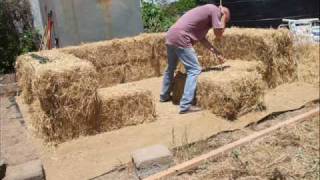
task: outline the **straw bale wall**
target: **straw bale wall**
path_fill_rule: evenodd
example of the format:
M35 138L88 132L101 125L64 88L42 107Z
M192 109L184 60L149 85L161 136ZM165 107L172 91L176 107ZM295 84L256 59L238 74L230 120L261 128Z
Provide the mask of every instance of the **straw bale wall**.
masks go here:
M44 51L39 53L32 53L19 57L17 68L19 83L22 87L27 86L28 93L30 89L31 94L27 94L27 100L32 99L32 101L28 101L31 105L34 111L33 115L32 124L35 130L48 141L64 141L81 135L94 134L97 128L96 119L99 109L99 105L97 101L96 90L98 86L97 75L96 71L93 65L89 62L81 60L71 55L60 53L56 51Z

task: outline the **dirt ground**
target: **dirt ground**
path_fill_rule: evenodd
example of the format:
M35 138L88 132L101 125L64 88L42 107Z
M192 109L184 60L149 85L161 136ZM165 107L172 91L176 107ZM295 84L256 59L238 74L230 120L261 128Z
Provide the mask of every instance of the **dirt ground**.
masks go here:
M16 77L15 73L11 73L13 74L8 74L0 75L0 84L4 84L13 83L16 81Z
M2 94L0 92L0 159L5 161L6 165L16 165L40 158L37 149L32 145L26 132L26 127L22 115L20 114L18 106L16 105L14 95L15 88L8 87L10 88L4 90L9 90L13 95L7 97L8 93ZM0 85L3 85L0 89L6 86L15 82L15 74L8 74L0 77Z
M0 75L0 160L3 160L6 165L6 169L10 168L10 166L15 166L30 162L30 161L39 160L40 158L39 148L34 145L32 141L32 138L28 132L26 124L18 106L16 103L16 99L15 96L19 94L19 88L16 82L15 74L7 74L5 75Z
M274 132L268 136L257 140L248 145L234 149L232 152L223 155L209 161L201 166L168 179L220 179L244 179L248 180L269 179L308 179L312 180L320 178L319 142L319 131L320 123L319 116L306 121L288 126ZM189 145L186 138L186 145L173 149L175 163L178 164L185 161L232 142L260 130L267 128L291 117L307 111L318 106L320 103L313 103L301 109L294 111L278 114L271 115L262 120L258 123L252 124L241 130L220 133L206 140ZM95 178L95 180L120 179L136 179L132 165L122 165L110 172Z

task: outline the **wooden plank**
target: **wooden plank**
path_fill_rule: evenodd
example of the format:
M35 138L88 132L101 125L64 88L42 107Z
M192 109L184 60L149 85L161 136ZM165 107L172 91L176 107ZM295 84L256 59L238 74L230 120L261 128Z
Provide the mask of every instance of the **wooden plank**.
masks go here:
M244 138L234 142L226 145L195 158L192 159L181 164L179 164L166 170L150 176L144 179L147 180L152 180L161 179L178 174L194 167L198 166L209 159L215 157L220 154L225 153L235 148L246 144L257 139L267 135L268 134L280 128L284 127L288 125L296 122L305 120L312 117L319 115L319 107L304 113L296 116L278 124L269 128L254 133Z

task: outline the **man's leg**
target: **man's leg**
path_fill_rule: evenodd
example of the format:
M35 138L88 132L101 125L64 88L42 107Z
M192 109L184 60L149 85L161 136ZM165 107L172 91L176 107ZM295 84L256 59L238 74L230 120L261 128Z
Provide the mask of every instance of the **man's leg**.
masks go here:
M167 46L168 65L164 75L162 90L160 96L160 101L164 102L170 100L170 94L172 83L174 76L174 72L175 72L178 60L178 58L175 51L176 48L174 46L168 45Z
M183 96L180 102L180 112L188 111L192 104L194 97L197 84L197 79L201 72L201 67L198 61L197 55L194 49L192 48L180 48L177 50L177 54L179 58L184 65L187 72L187 77L185 85L184 92Z

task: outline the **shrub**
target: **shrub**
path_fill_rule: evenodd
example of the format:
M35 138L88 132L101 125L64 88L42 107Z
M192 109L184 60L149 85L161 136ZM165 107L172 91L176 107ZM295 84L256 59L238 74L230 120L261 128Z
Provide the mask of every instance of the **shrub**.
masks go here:
M180 16L187 11L197 6L197 0L180 0L174 3L158 3L156 4L143 1L142 4L142 15L144 28L145 32L164 32L168 30L175 22L178 18Z
M35 50L37 49L38 35L34 30L32 24L32 18L29 4L27 0L0 0L0 74L13 72L16 57L20 54Z

